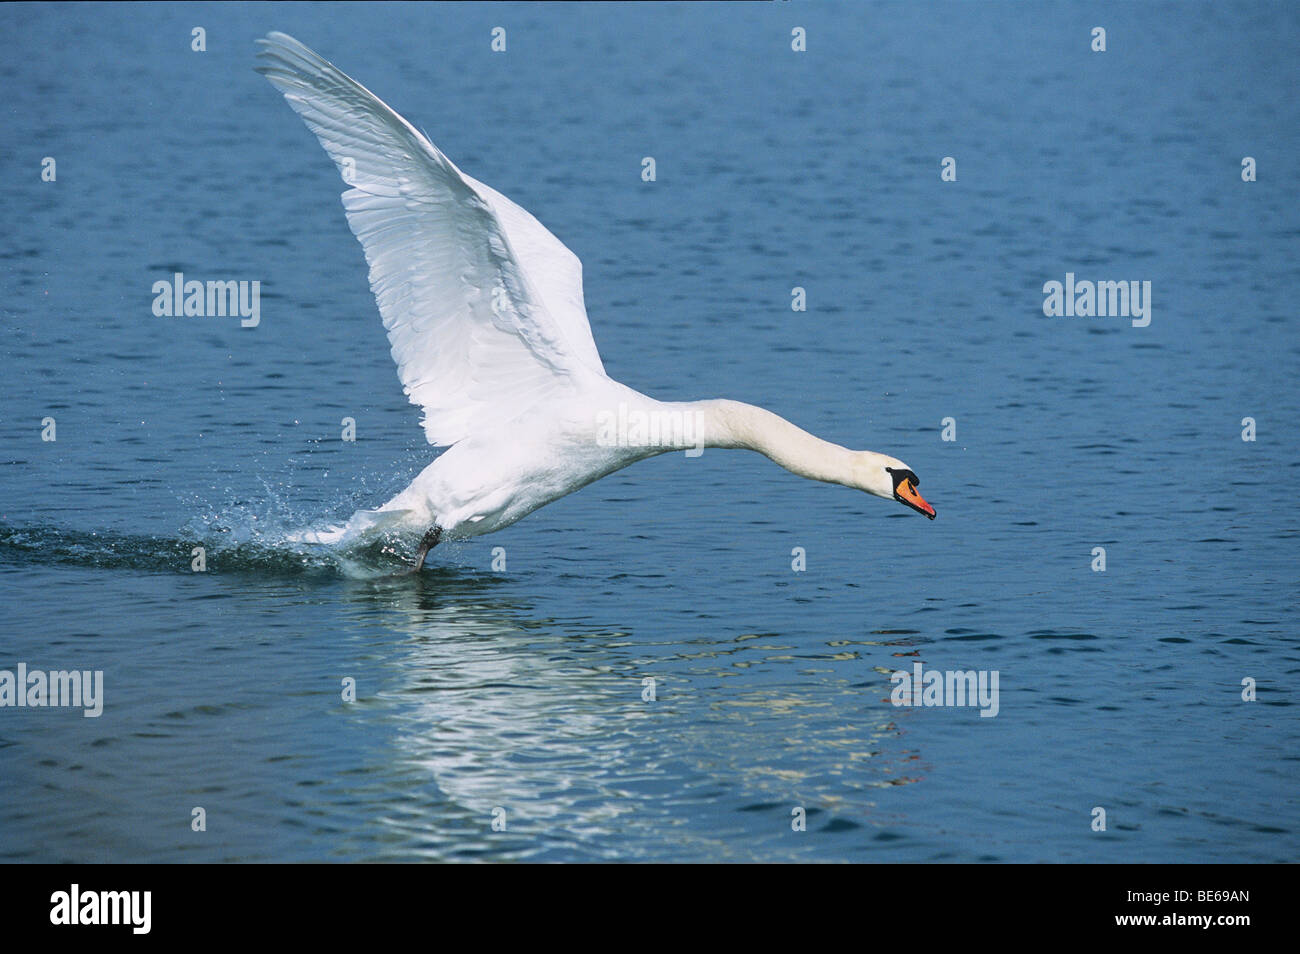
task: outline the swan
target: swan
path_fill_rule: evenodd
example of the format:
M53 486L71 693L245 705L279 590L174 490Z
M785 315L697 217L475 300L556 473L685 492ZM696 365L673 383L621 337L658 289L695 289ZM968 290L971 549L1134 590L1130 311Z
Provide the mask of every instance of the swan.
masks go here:
M402 491L376 510L359 511L343 525L307 533L307 542L336 543L391 529L422 533L414 569L418 571L439 540L470 538L505 528L543 506L644 458L671 451L699 454L704 447L753 449L800 477L842 485L903 504L933 520L936 511L919 493L916 472L891 455L848 449L818 438L768 410L729 399L661 403L607 376L585 315L581 261L524 208L458 169L431 141L377 97L306 46L282 32L259 39L259 71L282 93L338 166L348 188L341 195L348 223L364 249L370 281L406 395L423 410L422 426L431 445L447 448Z

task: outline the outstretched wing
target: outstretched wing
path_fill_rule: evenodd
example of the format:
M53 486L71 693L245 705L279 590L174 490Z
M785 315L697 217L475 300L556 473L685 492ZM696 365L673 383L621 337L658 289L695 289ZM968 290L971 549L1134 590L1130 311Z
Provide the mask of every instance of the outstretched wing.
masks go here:
M284 94L338 166L350 188L341 195L350 227L361 243L370 268L369 277L404 388L411 401L424 409L424 426L430 443L448 446L476 431L492 428L575 383L583 374L604 373L584 310L580 260L529 213L494 190L462 174L424 135L370 92L293 38L275 31L260 41L261 73Z

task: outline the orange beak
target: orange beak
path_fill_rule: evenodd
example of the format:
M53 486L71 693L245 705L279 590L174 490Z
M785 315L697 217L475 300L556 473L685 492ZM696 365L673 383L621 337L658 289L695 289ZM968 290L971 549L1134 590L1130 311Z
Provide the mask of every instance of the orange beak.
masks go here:
M895 494L898 499L913 509L933 520L936 516L935 510L918 492L910 480L905 479L900 482L895 490Z

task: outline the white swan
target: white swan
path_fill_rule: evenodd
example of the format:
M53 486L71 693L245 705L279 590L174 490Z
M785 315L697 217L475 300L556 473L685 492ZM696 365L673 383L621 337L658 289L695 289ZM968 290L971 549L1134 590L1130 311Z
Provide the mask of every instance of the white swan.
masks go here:
M335 542L393 526L424 532L416 568L440 538L464 538L493 532L614 471L658 453L705 447L753 449L801 477L840 484L903 503L933 520L936 511L918 494L916 473L893 457L824 442L765 409L726 399L666 404L642 394L606 376L585 313L580 260L526 211L493 189L464 174L420 132L370 92L293 38L275 31L260 41L261 71L314 131L350 187L341 195L350 226L362 245L370 268L369 277L406 393L424 412L423 425L431 445L450 446L403 491L376 511L359 511L344 525L312 537L317 542Z

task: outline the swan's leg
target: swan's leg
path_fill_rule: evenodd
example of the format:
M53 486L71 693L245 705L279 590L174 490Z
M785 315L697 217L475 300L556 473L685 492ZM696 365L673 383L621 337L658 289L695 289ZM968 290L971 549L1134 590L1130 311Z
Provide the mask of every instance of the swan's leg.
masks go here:
M441 536L441 528L435 524L421 539L420 548L416 556L415 566L413 572L417 572L422 569L429 550L438 544Z

